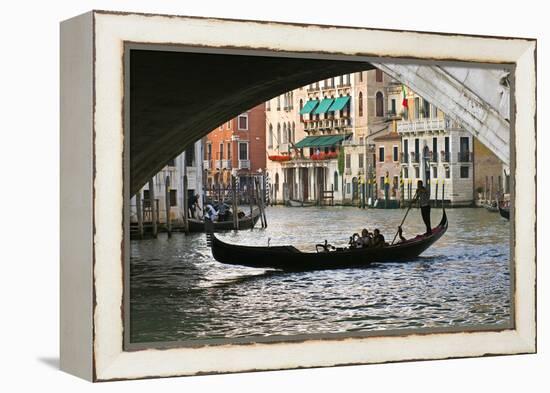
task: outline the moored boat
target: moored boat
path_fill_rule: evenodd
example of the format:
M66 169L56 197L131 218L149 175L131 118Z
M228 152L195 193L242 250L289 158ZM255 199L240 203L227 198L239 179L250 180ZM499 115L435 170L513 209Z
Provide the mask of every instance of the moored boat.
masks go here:
M238 265L256 268L270 268L288 271L299 271L361 267L365 267L374 262L394 262L411 260L417 257L439 239L446 232L448 225L447 216L443 209L443 216L438 226L432 229L431 235L419 235L413 238L380 248L366 248L334 247L328 244L319 245L322 250L315 252L303 252L292 246L281 246L261 247L230 244L224 242L211 232L206 235L214 258L219 262L227 264Z
M501 216L506 219L509 220L510 215L510 211L508 207L504 207L500 206L499 207L498 209Z
M289 199L287 202L287 205L291 207L310 207L315 205L315 202L311 201L302 201Z
M238 229L240 230L249 229L253 228L258 221L260 217L260 213L259 209L254 209L251 216L250 214L243 217L238 220L239 225ZM190 218L188 221L189 232L205 232L205 224L204 220ZM235 229L232 218L231 220L221 221L217 221L212 223L214 232L231 230Z

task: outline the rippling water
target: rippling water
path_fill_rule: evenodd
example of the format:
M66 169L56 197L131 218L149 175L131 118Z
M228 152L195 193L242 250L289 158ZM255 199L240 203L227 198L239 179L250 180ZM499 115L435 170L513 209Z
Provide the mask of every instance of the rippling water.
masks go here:
M370 268L292 273L286 273L219 264L213 259L203 234L189 235L175 234L169 239L162 233L157 240L131 241L130 284L130 339L132 343L281 335L316 334L431 327L462 327L480 324L502 326L510 322L509 223L497 214L481 209L448 209L449 229L440 240L417 259L407 263L373 264ZM350 235L364 227L371 230L377 227L391 241L404 210L364 210L348 207L320 208L296 208L270 207L267 212L269 225L266 230L231 232L219 235L227 242L265 246L271 237L271 245L292 244L303 250L313 250L312 245L325 239L335 245L345 245ZM425 231L418 210L411 210L404 226L405 238ZM432 209L432 225L436 226L441 216L441 209Z

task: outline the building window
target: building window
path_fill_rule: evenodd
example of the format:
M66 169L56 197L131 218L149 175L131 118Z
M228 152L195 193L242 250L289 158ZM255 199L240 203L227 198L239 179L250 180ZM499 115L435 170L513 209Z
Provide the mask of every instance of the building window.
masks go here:
M423 112L424 118L430 118L430 103L428 101L424 100L423 101Z
M269 127L268 140L268 148L272 148L273 146L273 127L270 123Z
M347 168L351 168L351 156L350 154L346 154L345 159L345 167Z
M277 111L279 111L281 107L281 99L279 95L277 98Z
M219 158L221 161L224 157L223 158L224 147L223 143L220 143L219 148Z
M419 172L419 168L417 165L415 168L415 177L416 179L420 178Z
M303 114L301 114L301 111L303 107L303 101L304 100L300 99L299 106L300 117L300 121L303 121Z
M415 109L414 111L415 119L419 119L420 107L420 102L419 97L415 97L414 101L414 105Z
M168 161L167 164L168 167L173 167L177 166L175 164L175 159L172 159Z
M335 171L334 174L334 191L338 191L339 176L337 171Z
M195 149L193 146L185 151L185 156L186 166L194 166L195 150Z
M361 153L359 155L359 163L358 167L360 168L364 168L364 155L365 154Z
M230 160L232 159L231 148L231 143L227 143L227 159Z
M271 100L267 100L269 101L266 101L266 111L270 111L271 107Z
M398 153L398 146L393 146L393 161L396 162L399 160Z
M248 114L240 114L238 118L238 129L241 130L248 130Z
M383 72L381 70L377 69L376 70L376 82L383 82Z
M248 160L248 143L239 143L239 160Z
M231 120L227 122L226 129L230 130L231 128Z
M376 95L376 116L378 117L382 117L384 114L384 98L382 93L381 92L377 92Z
M379 159L378 157L379 162L384 162L384 156L385 154L384 147L379 147Z
M450 178L450 169L451 168L447 167L445 169L445 178L448 179Z
M362 82L363 82L363 72L361 72L363 71L359 72L359 81Z
M435 165L433 168L432 174L433 178L437 179L438 177L438 169Z
M460 169L460 178L469 178L469 167L467 166L461 166Z
M346 183L346 193L349 194L351 193L351 183Z
M283 126L283 141L281 142L286 143L288 142L287 127L286 123L284 123Z
M359 94L358 113L359 116L363 116L363 96L361 91Z
M408 168L409 167L404 167L404 169L403 174L404 178L408 178L409 177Z
M396 115L396 99L391 99L391 115Z
M292 125L291 142L294 143L295 141L295 122L293 122Z
M176 189L172 189L171 188L169 197L170 201L170 206L173 207L173 206L177 206L177 191Z
M279 123L277 126L277 141L276 139L277 145L277 147L278 149L281 143L281 127Z
M437 118L438 116L438 111L437 106L436 108L433 104L432 106L432 118Z
M207 156L206 158L209 162L212 158L212 146L209 142L209 144L207 144Z

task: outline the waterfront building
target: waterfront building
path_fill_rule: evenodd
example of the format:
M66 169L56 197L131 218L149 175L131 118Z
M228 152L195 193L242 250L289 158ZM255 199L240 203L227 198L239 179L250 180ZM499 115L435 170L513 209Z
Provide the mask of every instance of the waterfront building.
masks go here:
M375 146L374 151L374 158L376 170L375 180L377 185L376 190L376 198L384 200L391 200L393 206L398 206L401 200L401 169L400 165L401 137L398 133L392 130L392 132L373 138Z
M210 132L206 137L204 152L204 164L207 186L220 186L227 187L231 185L231 177L235 175L241 188L250 181L252 174L264 173L266 165L266 134L265 105L263 103L251 109L226 122Z
M152 206L155 206L159 223L166 223L166 209L167 177L169 185L168 189L170 209L170 219L175 224L183 222L184 206L184 175L187 174L187 198L193 194L202 195L203 183L203 171L202 167L203 147L203 143L201 139L183 153L168 162L166 166L151 178L154 190L154 202L151 201L151 193L149 187L149 183L144 186L137 195L141 197L141 204L143 212L143 221L147 223L152 221ZM136 195L131 197L130 206L130 222L137 223ZM202 208L202 198L199 198L199 204Z
M510 200L510 173L509 169L500 159L478 140L474 138L474 199L477 205L501 199Z
M412 185L412 196L416 191L418 180L422 180L425 186L429 189L431 199L441 199L443 184L445 184L445 200L452 206L467 206L473 204L474 166L474 142L472 134L453 121L429 102L408 89L406 98L408 108L404 111L402 120L398 121L397 130L402 139L402 147L401 162L403 181Z
M393 81L379 70L369 70L322 80L284 94L266 102L267 153L268 157L267 167L272 201L283 203L289 199L309 201L318 201L322 199L339 203L357 203L359 199L359 185L364 181L369 170L373 177L375 172L373 157L374 145L367 140L369 136L387 131L392 119L388 118L392 107L388 98L388 87Z

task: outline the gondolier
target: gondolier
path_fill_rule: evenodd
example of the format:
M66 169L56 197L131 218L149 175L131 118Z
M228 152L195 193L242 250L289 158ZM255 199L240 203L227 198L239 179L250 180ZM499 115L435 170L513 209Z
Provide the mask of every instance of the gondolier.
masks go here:
M428 191L423 185L423 181L419 180L417 184L417 189L415 199L418 200L421 211L422 218L426 226L426 234L430 235L432 233L430 217L431 211L430 200L430 196Z

